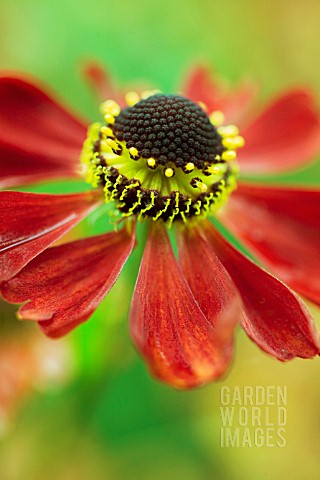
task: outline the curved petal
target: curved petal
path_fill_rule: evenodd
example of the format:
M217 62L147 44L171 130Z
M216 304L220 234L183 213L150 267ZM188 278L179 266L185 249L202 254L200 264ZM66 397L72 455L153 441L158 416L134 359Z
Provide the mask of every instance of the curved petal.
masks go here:
M17 276L1 285L1 291L4 298L11 303L19 303L29 301L19 309L21 319L37 320L45 334L51 337L59 337L65 334L89 318L114 284L133 248L135 239L134 228L130 232L125 228L118 232L114 232L77 241L50 248L45 251L26 266Z
M47 195L5 191L0 193L0 209L1 213L0 224L0 281L7 280L16 274L32 259L83 219L99 202L98 192L92 192L69 195Z
M47 178L53 176L75 176L79 161L79 157L83 142L86 136L86 125L78 120L54 100L33 84L22 79L3 75L0 79L0 145L1 151L0 174L0 180L3 186L13 186L20 182L27 183L36 179Z
M221 360L221 355L218 351L214 327L203 314L195 300L190 289L183 276L175 258L164 226L153 224L150 232L142 262L131 306L130 321L131 334L138 348L146 359L150 368L155 375L163 381L177 388L190 388L198 386L220 376L223 372L226 366Z
M182 89L183 91L189 99L195 102L200 101L204 102L207 106L209 110L216 110L218 104L223 96L222 88L219 83L214 81L209 69L203 66L200 66L193 68L185 80L185 82Z
M251 339L262 349L279 360L285 361L295 357L310 358L319 353L320 341L311 315L297 295L284 284L255 264L225 240L208 221L202 224L202 233L207 242L213 246L219 258L229 273L237 287L242 298L244 316L243 327Z
M313 159L320 150L320 117L315 105L315 101L310 92L303 90L295 90L287 93L277 99L252 122L241 134L245 139L246 145L239 153L239 161L242 172L252 174L275 173L301 167Z
M241 307L238 292L228 273L219 260L211 246L202 237L199 233L197 228L185 228L178 231L179 261L184 275L193 294L199 306L206 317L214 328L215 332L216 358L220 358L221 364L227 366L231 359L233 351L233 337L235 326L241 321Z
M85 79L95 94L99 102L104 101L108 99L112 99L116 101L122 105L124 101L123 97L113 84L112 80L108 72L99 62L95 61L89 61L83 64L82 72Z
M223 87L222 82L215 80L211 73L210 69L200 65L192 70L186 80L182 90L188 98L195 102L202 101L207 107L209 113L216 110L222 111L226 118L226 123L232 122L241 126L247 117L248 111L257 93L257 86L251 83L244 83L240 85L233 91L229 91Z
M223 221L230 230L243 241L268 268L293 288L313 301L320 304L320 190L286 187L261 186L248 184L240 184L238 189L232 196L222 217Z
M69 164L64 164L60 157L55 159L50 159L40 154L24 152L13 147L5 145L0 143L0 189L4 189L44 181L50 179L58 179L75 177L77 173L75 168Z

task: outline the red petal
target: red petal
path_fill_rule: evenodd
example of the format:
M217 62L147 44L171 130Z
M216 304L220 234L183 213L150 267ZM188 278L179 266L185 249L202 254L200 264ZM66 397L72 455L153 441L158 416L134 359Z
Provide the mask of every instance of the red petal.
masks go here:
M74 175L79 162L79 156L86 133L86 126L75 118L61 106L37 87L19 78L0 77L0 145L1 151L0 174L0 181L3 186L15 185L22 180L26 183L38 178L49 178L53 176Z
M112 99L122 104L123 102L123 98L114 86L110 76L106 69L99 63L95 61L86 62L83 66L82 71L85 79L94 92L100 102L108 99Z
M217 350L216 358L226 367L231 359L233 351L233 336L235 327L239 322L241 318L241 310L238 292L228 273L217 257L211 246L204 240L196 229L188 229L184 228L179 234L178 239L179 243L179 259L183 273L198 304L204 314L215 329L215 342Z
M242 84L235 90L231 92L224 88L221 81L216 81L207 67L198 67L193 69L186 81L184 86L183 91L187 97L195 102L202 101L207 107L209 113L216 110L222 111L225 115L226 119L226 123L230 122L242 125L251 104L256 95L257 90L256 86L250 83Z
M92 192L70 195L42 195L9 191L10 192L0 192L0 208L1 212L0 225L0 281L9 279L19 271L32 259L69 230L89 213L99 200L98 193Z
M196 101L203 101L207 106L210 111L217 109L216 105L221 101L221 97L223 96L222 89L218 82L214 81L212 76L210 70L203 66L199 66L194 68L187 77L183 89L183 91L190 100Z
M130 235L125 228L118 232L114 232L69 243L48 249L32 261L14 278L2 284L1 291L6 300L13 303L29 302L20 308L19 314L24 319L38 320L44 333L51 337L58 337L65 334L89 318L114 284L134 246L134 229Z
M50 179L57 178L76 177L75 169L69 164L65 164L59 159L52 159L46 158L42 155L34 154L20 151L10 146L6 146L0 143L0 189L3 189L20 185L25 185Z
M231 198L222 218L227 227L246 244L263 263L273 272L296 290L310 299L320 304L320 256L319 252L320 240L320 190L286 187L259 186L248 184L240 184L239 188Z
M241 133L246 141L246 145L239 153L239 160L242 172L249 173L270 173L288 170L305 165L320 151L320 118L315 106L315 100L308 91L296 90L287 93L276 100Z
M295 357L309 358L319 353L320 341L314 325L312 317L299 297L285 285L255 264L231 245L215 230L208 220L203 225L203 235L207 242L214 246L215 251L235 283L241 295L244 309L244 317L243 327L247 333L257 345L268 353L282 361L291 359Z
M132 336L138 348L142 352L154 374L165 382L178 388L191 388L205 383L221 375L226 365L221 363L221 351L217 352L217 344L213 325L206 319L195 300L190 289L183 276L174 256L164 227L153 224L148 240L139 273L131 308L130 321Z

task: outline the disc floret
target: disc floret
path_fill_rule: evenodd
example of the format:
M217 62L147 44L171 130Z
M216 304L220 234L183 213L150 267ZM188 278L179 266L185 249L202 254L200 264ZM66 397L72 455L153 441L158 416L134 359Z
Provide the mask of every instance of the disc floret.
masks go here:
M186 222L193 217L205 216L209 213L214 213L225 201L236 186L237 165L236 160L236 150L245 144L236 126L232 125L222 126L223 118L222 112L213 112L208 116L204 110L205 106L196 104L181 96L173 95L164 95L157 92L146 92L140 97L136 92L130 92L126 95L127 107L123 109L113 100L107 100L101 107L105 122L91 124L82 152L82 162L85 167L86 180L94 187L100 187L104 191L106 202L115 202L116 209L125 217L136 215L140 221L147 218L166 221L169 225L178 220Z

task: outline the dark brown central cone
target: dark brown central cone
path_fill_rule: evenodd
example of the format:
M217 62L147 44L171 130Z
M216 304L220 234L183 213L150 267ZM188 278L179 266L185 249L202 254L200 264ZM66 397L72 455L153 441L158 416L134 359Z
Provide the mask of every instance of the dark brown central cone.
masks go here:
M205 113L200 106L181 96L157 94L140 101L133 106L125 109L116 117L115 122L112 126L116 138L120 141L126 141L127 148L135 147L138 151L140 156L147 159L152 157L161 165L165 165L169 162L173 162L178 167L183 167L190 162L200 169L204 168L205 162L214 163L216 155L220 155L224 149L221 143L221 138Z

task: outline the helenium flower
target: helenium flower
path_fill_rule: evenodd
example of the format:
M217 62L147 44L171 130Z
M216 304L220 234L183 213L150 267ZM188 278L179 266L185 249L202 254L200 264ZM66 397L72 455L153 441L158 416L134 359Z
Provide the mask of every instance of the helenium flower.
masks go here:
M1 154L0 183L4 188L56 178L85 178L90 187L86 193L62 195L35 194L12 191L1 191L0 278L2 296L11 303L24 303L19 311L20 319L36 320L48 337L60 337L88 319L111 288L135 245L135 225L141 221L149 232L130 310L130 328L132 339L153 373L163 381L177 388L193 388L220 377L226 370L232 357L234 329L239 322L253 341L267 353L282 361L296 357L309 358L319 353L319 339L311 315L295 290L315 302L320 303L319 244L320 192L315 188L264 183L259 175L276 173L307 164L320 150L320 120L312 95L305 89L291 90L276 99L260 113L252 113L255 88L245 84L232 92L226 92L212 80L206 69L196 68L186 80L182 94L165 94L155 91L122 93L113 89L106 74L97 65L87 69L87 76L98 94L102 94L101 120L89 126L34 84L19 77L3 75L0 81L1 114L0 127ZM93 210L106 202L113 208L119 226L118 231L51 246ZM223 228L229 230L257 261L253 261L222 234ZM175 257L166 231L173 227L177 239L179 256Z

